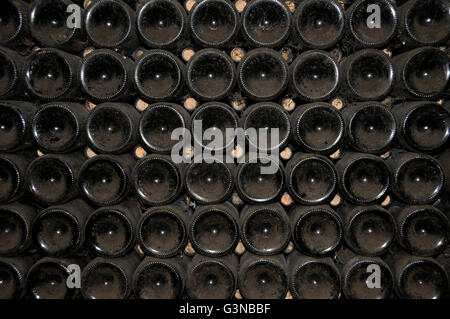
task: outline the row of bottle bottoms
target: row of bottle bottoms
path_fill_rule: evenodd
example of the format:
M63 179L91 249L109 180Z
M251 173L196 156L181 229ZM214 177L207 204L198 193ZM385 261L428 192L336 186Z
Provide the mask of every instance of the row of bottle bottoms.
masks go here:
M444 44L449 36L448 3L444 0L423 1L411 0L398 7L392 1L380 0L358 0L344 10L338 0L307 0L297 3L293 1L286 5L284 1L268 0L239 1L234 4L227 0L215 0L195 1L193 7L188 9L189 15L180 3L174 0L138 1L135 10L122 0L88 1L86 9L75 10L72 1L54 0L35 0L31 5L21 0L8 0L3 11L12 18L6 20L0 34L0 44L18 48L30 46L34 41L44 45L78 52L89 44L97 47L128 50L138 47L142 43L151 48L180 48L191 42L198 46L211 47L228 47L238 42L251 47L278 47L287 41L303 47L321 49L333 47L342 39L342 44L354 47L371 47L382 48L392 42L398 47L409 47Z
M86 54L84 58L53 48L41 48L24 57L15 52L5 48L0 49L1 67L5 75L1 77L0 98L5 99L23 98L24 90L32 100L52 101L78 99L82 96L96 103L121 100L138 96L150 102L174 100L189 94L202 101L224 100L239 96L255 101L273 100L287 94L305 101L325 101L338 94L350 100L382 100L389 95L397 98L422 99L438 99L448 87L450 62L447 52L435 47L421 47L390 58L385 52L374 49L364 49L344 58L339 62L328 52L320 50L304 51L289 65L280 52L267 48L259 48L247 52L237 65L228 54L221 50L210 48L200 50L191 57L186 66L173 52L157 49L144 52L135 60L108 49L99 49Z
M88 299L124 299L129 297L143 299L173 299L177 298L208 299L227 299L234 298L257 299L278 299L289 298L314 299L334 299L338 298L359 299L405 298L434 299L448 297L448 256L440 256L437 260L429 257L416 257L402 253L383 259L376 257L364 257L347 254L341 259L309 257L296 252L287 257L280 255L264 257L246 253L239 258L235 255L218 258L212 258L196 255L192 258L184 255L169 259L160 259L148 257L142 260L134 253L115 259L98 257L88 262L81 257L74 259L59 259L46 257L39 260L31 256L14 258L0 258L0 269L4 280L0 283L0 298L71 299L81 297Z

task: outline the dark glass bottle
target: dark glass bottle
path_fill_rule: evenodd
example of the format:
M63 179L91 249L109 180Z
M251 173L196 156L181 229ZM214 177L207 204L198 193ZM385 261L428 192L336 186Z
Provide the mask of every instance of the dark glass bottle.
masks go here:
M137 237L138 242L142 250L147 254L160 258L167 258L172 257L180 253L186 247L188 236L188 228L190 212L185 203L179 201L171 205L155 207L148 210L141 218L139 222Z
M348 95L352 99L368 101L373 100L381 100L387 96L392 90L394 82L394 68L390 58L384 52L373 49L366 49L357 52L344 59L341 63L342 73L342 87L344 94Z
M242 15L242 31L249 44L253 46L264 47L276 47L282 44L288 37L290 33L292 21L291 14L287 6L282 1L272 0L255 0L248 2Z
M342 216L344 229L344 238L349 247L359 255L368 256L378 256L384 254L390 247L394 240L397 231L393 215L388 211L380 206L360 206L344 205L340 211Z
M191 123L191 130L193 133L194 142L203 147L209 150L220 150L228 148L233 145L234 139L229 139L227 135L227 129L233 129L233 133L238 127L239 119L235 111L227 104L219 102L209 102L202 105L196 109L192 116ZM206 130L214 130L214 132L220 131L222 139L213 134L210 138L204 138ZM195 130L196 125L194 121L201 121L201 130Z
M332 0L308 0L300 2L294 14L294 25L297 35L300 39L302 44L307 47L318 49L325 49L333 46L339 41L343 34L345 21L344 11L338 1Z
M175 0L157 0L155 1L141 1L137 6L137 27L141 40L148 46L154 48L169 48L181 45L180 41L184 38L186 31L186 27L188 18L185 10L181 4Z
M261 101L273 100L280 95L286 89L288 82L288 65L281 55L281 54L271 49L263 48L252 50L246 54L244 58L240 62L238 66L238 81L240 88L246 96L254 100ZM278 0L269 0L269 2L278 3Z
M396 119L390 110L384 104L377 102L364 102L360 103L354 103L344 107L341 112L346 125L347 140L350 146L357 151L367 153L380 154L389 149L396 136L398 123L396 123Z
M79 199L76 199L63 205L53 206L47 208L41 211L36 217L33 222L33 239L35 246L43 255L56 257L60 257L72 255L80 249L84 243L84 237L83 233L85 222L92 210L85 202Z
M95 50L84 58L81 66L80 75L80 81L84 92L92 101L99 102L109 101L122 99L130 94L132 87L133 63L127 58L111 50L103 49Z
M300 149L307 152L312 152L322 154L330 154L336 151L342 144L344 137L344 121L340 112L328 103L318 102L297 107L291 116L291 125L293 128L293 137Z
M291 90L302 100L313 101L326 100L332 96L335 93L339 86L341 74L338 63L336 61L330 54L324 51L316 50L304 52L298 56L290 66L290 76L289 78Z
M392 190L396 197L410 205L430 204L434 202L439 196L443 190L445 177L442 168L436 160L430 156L407 152L394 152L387 160L393 179L392 186Z
M84 9L80 8L79 10L81 21L77 21L70 18L73 12L68 7L75 4L69 0L41 0L39 1L34 1L31 6L29 22L31 34L42 46L61 49L65 51L76 52L80 52L86 47L87 43L83 21L85 14ZM69 28L69 22L72 23L76 22L80 23L79 28L75 25ZM78 19L77 15L74 19Z
M24 62L24 58L16 52L5 48L0 47L0 99L9 99L15 97L23 96L23 86L22 70Z
M139 199L147 205L156 206L168 204L176 200L184 186L185 169L183 164L175 164L168 155L162 155L152 154L138 161L132 173L132 181L135 192Z
M287 145L292 130L288 112L283 109L280 105L272 102L261 102L252 105L245 110L241 117L241 126L246 132L246 138L250 145L250 151L255 153L257 148L261 151L267 151L276 149L280 150ZM255 134L251 134L251 130L255 129ZM274 130L278 129L278 136Z
M102 0L100 1L94 1L86 8L85 27L88 38L93 45L99 48L118 49L128 51L134 50L138 45L138 39L135 21L136 20L135 13L128 4L121 0Z
M447 149L440 154L439 155L436 159L437 159L443 171L445 178L446 176L444 188L445 187L446 192L450 193L450 149L447 148Z
M239 262L237 256L233 255L217 258L211 258L199 255L195 255L187 270L187 277L186 288L189 295L192 299L232 299L234 296L237 288L238 266Z
M85 158L80 154L65 154L55 155L44 155L33 160L28 166L26 174L26 181L29 192L35 200L45 206L64 203L78 196L79 192L77 183L78 179L78 174Z
M223 202L229 198L234 188L234 182L235 166L232 164L228 164L220 160L212 158L203 158L203 162L193 162L186 168L186 177L185 181L186 185L186 191L191 200L193 200L199 204L211 204Z
M182 138L187 139L190 126L190 115L184 108L177 104L164 102L150 105L142 115L139 126L140 139L144 148L148 151L154 153L170 154L173 147L179 142L171 138L173 131L178 128L184 128L186 131Z
M391 180L390 172L385 162L379 157L371 154L355 153L350 152L346 154L337 162L336 167L338 173L340 190L347 200L357 204L371 204L381 202L387 194L390 188Z
M0 14L0 44L13 48L21 50L25 47L29 47L32 43L29 34L29 26L28 21L29 17L30 5L22 0L5 0L2 6L2 10Z
M89 216L85 224L84 233L87 247L93 252L98 255L106 257L116 257L121 256L129 252L133 247L135 243L137 225L142 212L141 207L137 201L131 199L114 206L104 207L98 209Z
M246 299L284 299L288 290L288 273L286 261L283 255L279 255L262 257L249 253L245 253L241 258L239 272L239 290L241 295Z
M398 241L404 249L417 256L432 256L437 255L443 251L449 241L450 231L450 224L447 216L440 210L432 206L424 205L426 206L407 206L400 208L396 211L393 210L393 214L396 218L398 231Z
M393 38L397 36L398 28L398 18L397 9L394 3L389 0L356 0L346 11L346 18L348 25L349 35L349 39L354 43L356 48L370 47L373 48L382 48L388 44Z
M85 138L85 125L89 112L85 106L77 103L59 102L53 102L40 106L34 115L32 123L32 134L40 149L45 152L54 153L66 153L83 146Z
M128 194L130 189L130 181L132 169L135 163L135 159L130 155L126 154L121 156L111 155L98 155L91 158L84 163L80 170L79 179L79 187L82 194L92 203L97 206L108 206L117 204L124 200Z
M49 48L43 48L35 51L27 57L24 67L24 76L25 84L28 90L33 97L40 100L64 100L79 98L79 75L81 64L81 59L77 56L55 49Z
M36 213L35 209L30 206L17 202L12 204L0 206L0 256L13 256L23 253L30 245L32 237L31 231L32 222L35 217Z
M242 242L246 248L254 254L263 255L276 255L282 253L289 243L291 236L291 229L288 216L282 206L277 203L262 206L258 205L252 206L245 206L242 211L239 224Z
M397 97L429 100L439 97L447 88L450 81L450 60L447 54L437 48L429 47L423 47L395 56L393 59L396 75L396 84L392 95Z
M173 99L177 97L183 92L185 75L185 66L175 55L168 51L160 50L155 49L142 54L137 61L134 71L134 82L138 92L147 100L152 101L165 101ZM160 0L155 1L159 2Z
M240 27L239 15L234 5L228 0L204 0L195 4L189 12L189 24L190 32L195 40L201 45L205 47L223 47L228 46L233 39L235 39Z
M302 252L309 255L318 256L330 255L337 249L340 244L343 233L342 221L340 217L331 207L323 205L314 207L300 206L295 206L289 213L292 232L292 236L295 246Z
M337 187L337 174L333 164L327 157L320 155L296 153L289 161L286 167L286 171L287 187L289 192L296 202L306 205L317 205L329 202L334 195Z
M339 271L331 258L327 257L323 258L311 257L301 254L296 251L288 256L288 266L289 274L290 290L294 298L299 299L337 299L339 296L341 288L341 280Z
M23 257L9 258L0 258L0 299L21 299L25 296L26 292L26 277L31 266L33 262L33 257L29 256L21 256Z
M257 204L273 202L278 200L285 187L285 174L284 169L281 163L276 163L272 158L266 157L257 157L255 155L254 159L249 159L244 163L240 163L237 168L235 180L236 182L236 190L241 198L246 202L252 204Z
M180 298L185 288L185 267L184 262L181 257L177 257L166 259L161 259L153 257L146 257L139 265L136 270L133 279L133 290L136 297L140 299L176 299Z
M228 55L217 49L204 49L195 53L195 54L189 61L187 65L187 86L189 89L198 99L207 101L220 100L226 97L234 87L236 79L236 71L234 63Z
M15 101L0 101L0 152L13 152L25 149L29 147L34 143L31 135L31 121L35 110L33 105L29 102Z
M20 198L25 194L26 188L25 178L26 174L26 170L30 160L27 156L24 156L16 154L0 154L0 203L7 203L15 201Z
M120 103L104 103L96 106L91 112L86 124L86 131L87 141L89 145L95 152L111 154L120 154L128 151L135 146L138 140L138 129L140 116L136 109L131 105Z
M193 215L189 227L189 234L190 242L195 250L200 254L212 257L222 256L231 254L237 245L239 238L239 230L238 226L239 212L234 206L227 202L213 205L198 206Z
M131 252L129 255L118 258L108 258L98 257L93 260L83 269L81 283L81 290L82 296L86 299L127 299L132 291L132 280L134 272L140 261L138 255Z

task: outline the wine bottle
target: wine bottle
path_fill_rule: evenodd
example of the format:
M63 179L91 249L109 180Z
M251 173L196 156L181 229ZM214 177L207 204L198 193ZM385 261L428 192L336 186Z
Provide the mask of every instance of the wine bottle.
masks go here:
M42 46L46 47L57 48L65 51L76 52L80 52L86 47L87 43L83 20L79 21L71 19L72 12L69 7L75 4L69 0L40 0L32 3L30 10L29 25L31 34ZM84 19L85 13L84 9L79 8L80 18ZM76 24L74 25L70 26L69 22Z
M330 207L326 205L312 207L302 206L294 206L289 213L292 232L292 238L295 245L302 253L314 256L322 256L332 254L340 245L343 234L343 230L341 217Z
M288 216L282 206L277 203L266 205L244 206L239 221L239 225L242 243L251 252L258 255L276 255L282 253L289 243L291 236L291 229Z
M227 201L221 204L200 206L196 208L189 225L189 234L190 242L195 250L200 254L211 257L218 257L231 254L235 248L239 240L239 228L238 224L239 214L238 210Z
M56 49L48 48L43 48L35 51L27 57L24 66L24 78L26 87L32 96L37 99L49 101L54 100L65 100L79 98L79 75L81 64L81 59L77 56Z
M444 190L450 194L450 150L448 149L447 149L441 153L436 159L437 159L443 171L445 178Z
M179 201L168 206L161 206L152 208L146 211L139 222L137 237L138 242L141 248L146 254L160 258L169 258L179 254L186 247L188 236L188 225L190 216L190 212L185 203Z
M146 257L139 265L136 270L133 277L133 290L136 297L140 299L177 299L181 297L185 287L185 266L182 258L177 257L166 259L161 259L153 257Z
M380 154L389 149L396 137L398 124L390 109L383 104L378 102L362 102L360 103L354 103L344 107L341 112L346 125L346 132L349 144L354 150L365 153Z
M348 152L337 162L336 167L338 173L340 190L347 200L356 204L367 204L380 203L387 194L390 188L391 180L391 175L389 169L384 161L379 157L371 154L355 153Z
M341 288L341 280L339 271L330 257L325 257L319 258L306 256L294 251L288 258L288 262L290 290L294 298L299 299L337 299L339 296Z
M135 162L132 156L127 154L122 156L112 155L97 155L86 161L80 169L79 180L79 187L82 194L92 203L97 206L108 206L117 204L124 200L129 193L131 172Z
M30 206L17 202L11 204L0 206L0 256L14 256L22 253L27 250L31 242L31 232L32 222L36 214L35 209Z
M147 205L156 206L168 204L176 200L184 186L185 170L183 164L174 164L168 155L162 155L152 154L138 161L134 168L132 175L132 181L135 192L139 199Z
M291 90L302 100L312 101L327 100L335 93L339 86L341 74L338 63L336 61L329 53L319 50L312 50L301 53L290 66L289 71L289 82Z
M238 266L238 260L237 256L233 255L217 258L212 258L199 255L195 255L187 270L187 279L186 286L189 296L193 299L232 299L234 296L237 288Z
M295 201L305 205L317 205L329 202L334 195L337 187L337 174L334 165L326 156L310 154L296 153L289 161L286 168L287 189Z
M398 130L402 134L399 134L398 138L402 146L413 151L428 152L435 152L445 147L450 137L450 113L445 107L433 102L408 102L410 103L399 104L393 107L393 112L396 117Z
M344 137L344 121L339 111L328 103L318 102L304 105L297 108L291 115L291 125L293 128L293 136L296 143L302 151L308 152L312 152L320 154L330 154L336 151L342 144Z
M94 1L86 8L85 27L88 39L94 46L99 48L118 49L125 51L133 51L138 45L138 40L135 22L136 18L134 9L133 11L128 4L121 0L103 0L99 1Z
M345 23L344 11L338 1L332 0L307 0L301 2L296 9L293 20L296 33L302 44L307 47L317 49L324 49L334 46L341 38L343 34Z
M23 79L21 74L24 62L24 58L16 52L6 48L0 47L0 98L5 99L9 99L14 97L18 97L23 94Z
M345 11L348 28L348 37L352 42L356 48L384 48L393 38L397 36L398 30L398 17L397 8L394 3L388 0L357 0Z
M276 163L272 158L261 156L259 156L238 165L235 178L236 184L236 190L241 198L246 202L250 204L259 204L277 201L285 187L285 174L284 169L281 163Z
M430 156L426 155L407 152L395 152L386 160L389 166L393 177L392 190L395 196L409 205L417 205L433 203L439 196L443 190L445 178L442 168L436 160Z
M89 112L85 106L76 103L62 102L52 102L39 107L34 115L32 122L32 134L40 149L45 152L54 153L67 153L83 146L85 138L85 125Z
M233 145L234 139L235 138L228 140L227 130L233 129L233 134L239 125L239 120L235 111L227 104L219 102L209 102L202 105L196 109L192 116L191 123L192 123L191 130L193 133L194 142L204 148L210 150L220 150L227 149ZM212 135L209 139L205 133L206 130L216 132L220 131L220 136ZM201 121L201 125L202 129L197 131L195 129L195 121Z
M127 299L132 290L131 285L134 272L140 261L137 254L130 253L129 255L118 258L110 258L98 257L93 260L84 268L82 273L81 288L82 296L86 299Z
M226 97L234 87L236 79L236 72L234 63L228 55L217 49L204 49L195 53L195 54L189 61L187 65L187 86L189 89L198 99L207 101L220 100Z
M255 0L248 2L241 16L242 22L242 31L250 46L265 47L277 47L283 43L289 37L292 21L291 14L288 8L282 1L272 0Z
M185 66L175 55L167 51L155 49L142 54L137 61L134 71L134 82L138 92L147 100L152 101L165 101L173 99L177 97L183 92L185 75ZM158 0L154 2L163 2Z
M97 255L108 257L116 257L125 255L132 249L135 242L137 224L141 215L141 207L136 200L130 199L117 205L113 206L99 208L90 215L85 223L84 234L87 248L88 248Z
M27 156L24 156L16 154L0 154L0 203L7 203L15 201L21 198L25 194L26 188L25 178L26 174L26 170L30 160Z
M71 255L75 253L81 248L84 243L84 239L83 230L85 225L85 221L92 211L92 208L88 206L85 202L79 199L76 199L63 205L51 206L41 211L36 217L33 222L33 239L35 246L43 255L55 257L62 257Z
M185 10L179 2L175 0L158 0L154 1L140 1L137 6L137 27L141 40L148 46L152 48L171 48L180 46L182 41L186 34L186 27L188 18Z
M395 237L397 231L394 218L390 212L380 206L373 205L371 206L362 206L344 205L340 211L342 216L344 229L344 237L346 242L351 249L358 254L364 256L378 256L386 253L394 241Z
M0 101L0 152L13 152L25 149L33 145L33 141L30 126L31 128L32 117L35 111L34 107L30 102L16 101Z
M262 102L251 105L244 111L241 117L241 126L246 132L246 138L250 145L250 152L256 152L256 149L263 151L271 151L283 149L287 144L292 130L288 112L283 109L280 105L272 102ZM251 130L256 130L255 134L251 134Z
M80 75L80 81L84 92L92 101L99 102L118 100L123 98L130 94L132 86L133 63L127 58L111 50L105 49L95 50L84 58L81 66Z
M149 106L142 115L139 126L140 139L144 148L148 151L153 153L170 154L177 141L171 138L173 131L178 128L184 128L186 131L183 139L188 138L188 134L190 127L190 115L184 108L177 104L161 102Z
M90 147L97 153L116 154L124 153L128 151L136 145L138 140L138 129L140 116L136 109L131 105L120 103L104 103L96 106L91 112L86 124L86 131L87 141Z
M240 62L238 66L238 81L240 88L244 95L251 99L259 101L264 101L273 100L283 93L287 86L288 82L288 66L281 54L271 49L263 48L250 50ZM278 0L268 0L271 2L278 3ZM266 0L255 0L261 2Z
M5 0L0 15L0 19L2 27L0 33L0 44L16 49L21 50L21 51L33 44L29 32L29 26L28 21L29 17L30 5L24 1L20 0Z
M12 258L8 258L4 257L0 258L0 272L1 276L0 285L0 299L21 299L25 296L26 292L26 277L31 266L33 262L33 257L29 256L22 256L20 257Z
M186 177L185 181L186 185L186 191L190 199L200 204L211 204L223 202L229 198L234 188L234 182L235 166L232 164L228 164L216 158L210 157L205 157L202 162L197 163L193 162L189 164L186 170Z
M284 299L288 290L288 273L286 261L283 255L279 255L262 257L246 252L241 258L239 272L239 290L241 295L246 299Z
M437 48L429 47L422 47L393 57L393 61L396 72L396 84L392 95L396 97L406 97L414 99L422 99L426 100L438 98L446 89L450 81L450 60L447 54Z
M342 85L343 92L351 98L356 100L371 101L376 101L384 99L392 90L394 82L394 68L390 58L384 52L373 49L366 49L357 52L347 57L341 62L342 74Z
M35 200L45 206L64 203L78 196L79 192L77 182L78 178L78 174L85 158L80 154L61 154L59 155L53 154L51 155L44 155L33 160L28 166L26 174L26 181L29 192Z
M192 8L189 13L189 30L193 37L201 46L208 47L226 47L235 39L240 27L239 15L234 5L228 0L204 0L206 1L197 2Z

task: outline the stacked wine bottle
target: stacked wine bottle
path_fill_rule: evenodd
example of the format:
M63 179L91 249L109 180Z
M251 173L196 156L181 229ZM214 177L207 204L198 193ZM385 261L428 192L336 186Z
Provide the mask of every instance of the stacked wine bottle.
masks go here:
M450 79L450 0L187 0L32 0L3 0L0 19L0 298L57 299L245 298L250 299L313 298L448 298L450 283ZM269 132L264 148L248 135L242 148L236 139L225 139L227 129L278 129L275 141ZM181 137L194 146L181 151L182 162L174 160L173 151L179 142L172 133L183 127ZM220 148L211 148L212 137L204 132L210 128L221 133ZM218 150L230 150L222 160L214 156ZM254 161L248 149L259 150ZM193 161L200 151L203 161ZM268 165L276 169L264 175ZM201 121L202 129L193 129Z

